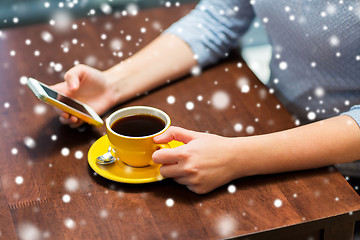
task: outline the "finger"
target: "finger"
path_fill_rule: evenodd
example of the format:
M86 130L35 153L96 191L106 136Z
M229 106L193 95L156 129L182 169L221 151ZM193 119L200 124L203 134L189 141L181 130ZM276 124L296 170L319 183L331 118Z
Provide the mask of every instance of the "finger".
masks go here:
M173 180L180 184L190 186L188 185L192 185L191 184L187 177L179 176L181 177L176 177L172 178L175 179Z
M177 163L180 161L181 161L186 158L186 155L184 151L185 145L175 148L171 149L170 148L166 148L158 150L153 153L152 158L153 162L159 164L170 164Z
M50 86L51 89L58 92L63 93L65 95L70 95L70 90L67 83L66 82L63 82Z
M167 165L162 165L160 168L160 174L165 178L177 178L181 176L182 176L182 172L180 170L179 166L176 164L171 164Z
M69 119L71 124L75 124L78 123L79 119L76 117L72 115L71 115Z
M69 126L72 128L77 128L81 126L83 122L82 120L76 117L71 115L69 119Z
M80 79L82 79L86 73L86 71L87 67L83 65L77 65L69 70L65 73L64 78L68 85L71 91L75 91L79 89L80 83Z
M61 123L65 125L69 125L72 128L77 128L83 124L83 121L80 119L65 112L62 112L60 115L59 119Z
M76 128L80 127L83 123L83 121L79 120L77 120L79 121L75 123L71 123L68 125L72 128Z
M70 114L66 112L63 112L59 115L65 119L69 119L70 118Z
M186 187L191 191L197 193L197 192L194 186L192 185L187 185Z
M62 117L64 116L59 116L59 119L60 123L65 125L69 124L69 119L67 118Z
M189 142L197 137L199 133L182 128L178 127L174 127L172 126L162 134L153 138L154 142L159 143L165 143L175 140L185 143L185 144Z

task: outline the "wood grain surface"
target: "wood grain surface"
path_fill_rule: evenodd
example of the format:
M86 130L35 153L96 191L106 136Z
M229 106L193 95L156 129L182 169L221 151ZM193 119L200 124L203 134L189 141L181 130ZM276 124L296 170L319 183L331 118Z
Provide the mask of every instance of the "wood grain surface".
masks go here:
M117 13L107 16L73 20L67 31L63 32L48 24L2 30L0 40L0 106L1 122L0 155L0 239L25 239L26 233L41 239L215 239L241 236L251 239L341 239L328 230L337 228L350 236L354 220L359 219L360 198L334 167L238 179L205 195L198 195L170 179L153 183L136 185L113 182L96 174L87 164L87 152L93 142L105 133L105 128L82 127L78 129L72 129L59 123L58 114L53 108L38 101L24 84L22 77L33 77L49 85L62 81L65 71L73 66L76 61L104 70L136 52L157 36L164 29L190 11L193 5L183 5L179 7L147 9L134 16L123 16ZM294 127L294 120L275 97L254 75L237 55L233 54L229 59L205 70L198 76L188 76L116 107L103 116L104 120L113 110L127 106L146 105L160 108L169 114L174 125L198 131L207 132L233 137L268 133ZM216 100L219 96L229 100L228 107L217 110ZM120 41L123 45L120 51L111 49L112 41ZM50 33L54 39L48 43L41 37L44 32ZM242 92L238 85L245 82L249 87L249 92ZM176 99L172 105L167 100L170 95ZM189 111L186 106L190 101L195 107ZM229 186L236 187L236 192L227 191ZM175 204L169 207L166 203L170 198ZM139 31L142 27L146 28L146 34ZM100 37L106 33L106 40ZM132 36L128 42L125 36Z

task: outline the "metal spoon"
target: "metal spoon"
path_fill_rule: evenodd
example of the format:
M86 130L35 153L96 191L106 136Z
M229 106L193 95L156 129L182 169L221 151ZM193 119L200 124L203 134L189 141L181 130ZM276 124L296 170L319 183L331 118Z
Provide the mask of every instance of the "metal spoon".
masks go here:
M96 161L97 163L102 165L111 164L115 162L116 158L113 156L112 155L110 151L111 151L111 147L109 147L108 152L107 152L104 154L96 158Z

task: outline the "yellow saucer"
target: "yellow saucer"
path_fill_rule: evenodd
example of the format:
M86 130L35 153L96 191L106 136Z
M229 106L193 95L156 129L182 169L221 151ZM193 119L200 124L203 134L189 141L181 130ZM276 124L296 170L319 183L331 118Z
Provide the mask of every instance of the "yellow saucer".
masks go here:
M101 165L96 163L96 158L101 155L107 152L109 145L109 141L107 135L104 135L95 142L90 148L88 154L88 162L91 168L98 174L105 178L118 182L139 184L140 183L145 183L159 181L163 179L159 172L160 164L156 164L141 168L137 168L131 167L125 164L121 161L116 161L115 163L106 165ZM173 148L183 145L183 143L176 141L172 141L168 144Z

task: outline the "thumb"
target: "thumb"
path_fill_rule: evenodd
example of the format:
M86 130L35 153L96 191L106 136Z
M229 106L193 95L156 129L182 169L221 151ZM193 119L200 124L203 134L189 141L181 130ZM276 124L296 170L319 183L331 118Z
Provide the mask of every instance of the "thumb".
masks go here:
M65 95L70 95L71 92L68 86L65 82L62 82L48 87L52 88L51 89L61 93Z
M79 89L80 85L80 79L82 79L86 74L87 70L86 66L82 65L77 65L66 72L64 76L65 81L68 85L70 90L72 91L76 91Z
M197 137L199 134L199 133L182 128L178 127L174 127L172 126L162 134L157 136L153 139L155 143L166 143L171 141L174 140L182 142L186 144Z

